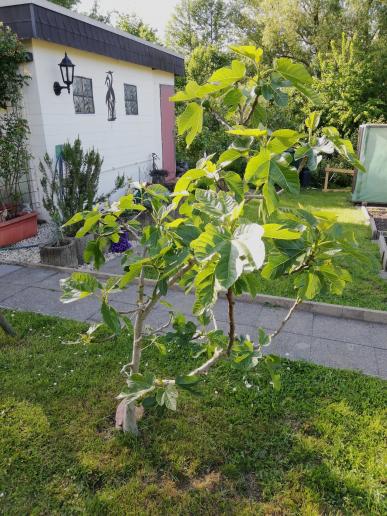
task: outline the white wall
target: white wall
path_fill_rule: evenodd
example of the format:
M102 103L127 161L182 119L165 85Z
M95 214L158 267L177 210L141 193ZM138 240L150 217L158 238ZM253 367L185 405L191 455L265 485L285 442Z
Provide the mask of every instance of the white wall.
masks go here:
M39 184L38 163L46 150L54 158L56 145L71 142L79 135L84 149L95 147L104 158L100 184L100 194L112 189L116 175L123 172L134 180L144 179L151 167L151 153L156 152L162 159L160 104L160 84L174 84L173 74L117 60L91 53L39 40L33 40L30 50L33 54L33 62L29 66L29 72L32 77L30 85L25 88L25 109L31 132L31 151L34 155L33 167ZM59 97L53 93L53 82L62 82L58 64L64 56L65 50L75 66L75 75L92 78L95 114L75 114L72 91L70 95L64 89ZM108 113L105 98L107 89L105 85L106 71L113 70L113 87L116 97L116 121L107 121ZM138 107L139 115L126 115L124 99L124 83L137 85Z

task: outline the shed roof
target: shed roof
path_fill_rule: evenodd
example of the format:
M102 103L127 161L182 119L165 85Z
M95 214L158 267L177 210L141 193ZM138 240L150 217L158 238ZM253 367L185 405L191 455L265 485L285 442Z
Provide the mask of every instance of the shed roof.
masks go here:
M184 75L184 60L182 56L171 50L141 39L137 37L45 0L0 0L0 20L10 27L22 40L33 39L40 39L91 52L129 62L180 75Z

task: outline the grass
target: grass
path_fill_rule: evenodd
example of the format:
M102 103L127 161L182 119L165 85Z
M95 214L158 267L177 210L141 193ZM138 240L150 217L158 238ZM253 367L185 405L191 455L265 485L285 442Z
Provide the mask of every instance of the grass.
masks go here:
M344 261L340 264L350 270L353 280L346 288L342 296L336 296L329 294L320 295L314 300L316 301L382 310L387 310L387 281L381 279L379 273L381 266L378 246L370 240L371 232L360 209L354 207L350 200L350 194L346 192L331 192L325 193L314 190L305 190L298 196L290 196L285 194L281 199L283 205L295 207L300 203L304 208L317 214L322 211L331 213L337 216L338 222L346 225L348 229L353 231L361 249L367 257L367 262L360 264L354 260ZM288 297L294 297L292 279L287 277L276 280L262 280L260 293Z
M265 370L243 376L225 364L217 367L204 383L202 397L181 396L176 414L151 408L140 423L141 435L137 438L113 430L114 396L124 387L118 369L129 358L125 339L99 341L88 346L67 343L76 339L84 325L47 316L7 312L20 336L17 341L0 334L0 514L70 514L106 515L141 514L213 514L264 515L301 514L308 515L331 514L372 515L387 514L382 496L385 476L382 453L386 439L386 382L353 372L339 371L300 362L282 361L282 391L272 391ZM183 348L171 348L166 358L149 348L145 351L144 360L150 370L171 374L188 370L195 362ZM245 379L254 386L247 389Z

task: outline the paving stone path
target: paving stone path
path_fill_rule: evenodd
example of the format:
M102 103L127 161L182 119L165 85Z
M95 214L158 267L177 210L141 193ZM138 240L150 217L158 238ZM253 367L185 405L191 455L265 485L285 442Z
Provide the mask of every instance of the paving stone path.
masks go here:
M359 370L369 375L377 376L387 379L387 324L382 324L328 316L298 310L285 326L281 334L274 339L269 352L293 359L301 359L332 367ZM0 306L12 309L35 312L83 321L100 321L99 306L97 299L89 298L69 304L61 304L59 280L69 275L46 269L0 264ZM237 301L235 308L238 333L256 335L257 328L261 326L268 330L276 329L286 313L286 309L262 304L241 302ZM167 299L181 312L190 315L193 297L178 291L171 291ZM135 300L135 286L113 296L113 303L119 310L130 310ZM168 309L160 305L149 318L149 325L159 326L168 320ZM227 308L225 300L219 300L215 308L216 317L222 330L227 328Z

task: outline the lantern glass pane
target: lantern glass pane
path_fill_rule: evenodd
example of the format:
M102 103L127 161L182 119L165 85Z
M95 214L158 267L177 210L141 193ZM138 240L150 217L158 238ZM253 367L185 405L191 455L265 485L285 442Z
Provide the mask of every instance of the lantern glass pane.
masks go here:
M62 78L62 82L66 84L65 73L64 66L60 65L60 69Z

